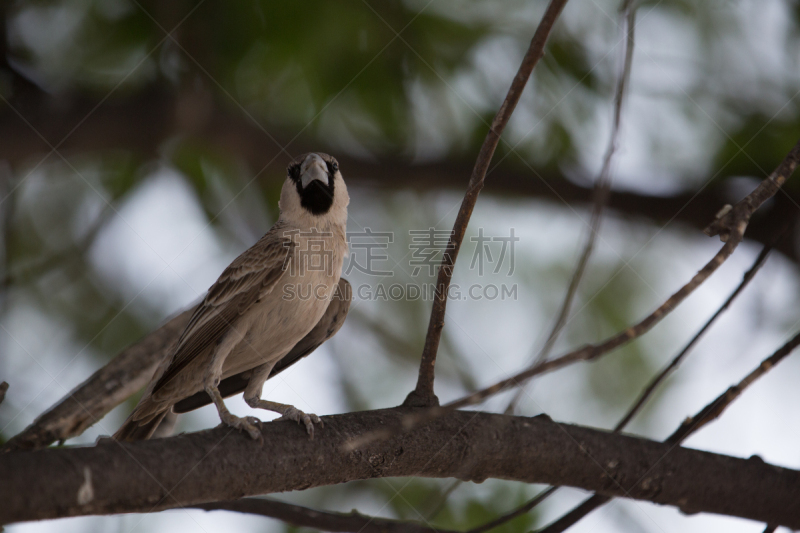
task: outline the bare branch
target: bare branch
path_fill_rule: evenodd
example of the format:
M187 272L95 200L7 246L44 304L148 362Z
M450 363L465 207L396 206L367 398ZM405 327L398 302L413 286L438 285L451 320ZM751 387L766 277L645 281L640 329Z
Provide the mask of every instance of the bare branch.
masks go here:
M493 395L518 385L534 376L555 370L580 361L591 361L622 346L644 334L673 310L716 271L733 252L740 242L745 225L741 224L739 233L735 234L709 262L686 284L677 291L652 313L636 324L598 344L589 345L570 352L550 361L546 361L486 388L448 404L443 409L457 409L465 406L478 404Z
M657 376L655 376L642 392L636 401L614 428L615 432L621 431L639 411L644 405L658 386L675 370L698 341L724 311L728 309L731 304L749 283L764 264L772 248L771 246L765 246L760 253L751 267L744 275L742 281L715 313L709 319L686 345Z
M1 448L0 452L37 449L79 435L110 411L144 386L151 379L156 367L167 354L190 318L193 310L189 309L172 319L157 330L122 352L34 421L30 426L12 438Z
M594 248L600 230L604 209L608 200L611 184L611 162L618 147L623 103L629 82L635 41L634 36L636 10L632 0L625 0L621 10L620 18L626 34L622 69L618 77L614 100L614 114L609 142L599 176L594 185L592 213L586 240L570 281L556 319L543 347L536 356L529 367L533 367L547 359L561 332L567 323L572 304ZM558 487L550 487L521 506L491 522L492 527L496 527L519 516L528 512L554 493ZM518 388L505 409L504 414L513 414L520 399L525 392L528 382ZM446 494L439 507L443 507L446 501Z
M796 335L770 356L764 360L750 373L738 383L730 388L692 417L686 418L681 425L666 441L667 443L678 444L690 435L720 416L726 408L738 398L745 389L779 363L795 349L800 343L800 332Z
M611 496L635 498L688 510L716 513L800 528L800 471L773 466L758 460L746 460L603 431L555 422L543 416L533 418L474 412L456 411L414 431L343 453L345 443L379 425L397 426L408 413L408 407L322 417L326 423L315 440L309 440L303 429L291 420L261 424L264 445L226 426L165 439L123 443L104 438L95 447L56 448L0 455L0 523L94 514L145 512L333 484L368 478L412 476L480 481L491 478L572 486Z
M485 524L470 530L466 533L483 533L501 525L527 513L554 493L559 488L556 486L551 486L540 493L535 497L513 511Z
M461 481L456 479L441 493L436 504L432 506L431 511L427 515L427 520L433 520L445 507L449 497L462 483Z
M626 35L622 70L618 77L614 100L614 114L610 138L599 177L595 183L593 197L593 208L588 232L585 244L570 281L556 320L544 345L534 360L531 367L546 360L567 322L572 303L594 248L603 217L603 212L608 200L611 184L611 162L618 147L623 103L629 83L635 42L634 36L636 8L631 0L625 0L621 10L620 18ZM521 385L507 406L505 413L512 414L527 385Z
M701 284L730 256L741 241L740 236L746 226L742 222L739 233L733 235L739 239L730 238L722 248L692 279L652 313L636 324L600 343L579 348L552 360L546 361L518 373L493 385L449 403L441 407L434 407L408 415L400 426L383 428L362 436L348 445L352 447L362 446L373 441L387 438L397 431L406 431L466 406L479 404L487 398L505 390L520 385L532 377L565 367L576 362L593 360L637 338L646 332L670 312Z
M600 173L594 187L593 209L588 233L585 244L570 281L554 325L543 347L532 363L531 368L547 359L561 332L566 325L572 304L594 248L599 233L603 215L610 191L611 181L611 162L618 147L623 103L630 78L635 41L635 24L636 6L632 0L625 0L620 10L620 20L626 35L622 70L618 77L614 101L614 115L609 143ZM552 486L516 509L492 521L493 528L530 511L558 490L559 486ZM513 413L528 384L527 382L519 387L505 409L505 415Z
M257 498L244 498L240 500L202 504L192 507L208 511L223 510L258 515L274 518L297 527L306 527L329 532L378 533L456 533L449 530L424 526L415 522L396 520L367 516L354 511L350 513L341 513L322 511L269 499Z
M684 440L689 436L720 416L724 411L746 388L776 365L792 352L800 343L800 332L796 335L765 360L737 384L731 387L707 405L692 417L688 417L674 433L663 442L677 447ZM539 532L542 533L560 533L611 499L608 495L595 494L557 520ZM749 461L764 462L757 456L752 456ZM694 512L689 506L684 509L688 513ZM768 523L775 523L771 519Z
M688 296L717 270L733 252L741 241L750 218L755 210L776 193L787 178L795 169L800 159L800 141L798 141L776 170L758 185L755 190L716 220L706 229L709 235L720 235L725 243L718 253L686 284L677 291L653 312L638 323L600 343L583 347L519 373L494 385L459 400L447 404L446 408L455 409L478 403L490 396L514 386L536 375L554 370L578 361L592 360L631 341L645 333L679 305Z
M603 495L595 494L587 499L567 513L536 533L551 533L562 532L572 526L585 516L602 505L611 500L611 498Z
M466 193L460 208L440 266L432 311L422 355L416 388L406 398L404 405L411 406L424 406L439 405L433 389L435 362L444 322L448 291L455 263L473 210L480 192L484 184L485 176L501 135L519 100L523 90L535 66L543 55L546 42L552 28L567 0L551 0L533 37L531 43L513 80L505 99L493 120L479 153L468 184Z

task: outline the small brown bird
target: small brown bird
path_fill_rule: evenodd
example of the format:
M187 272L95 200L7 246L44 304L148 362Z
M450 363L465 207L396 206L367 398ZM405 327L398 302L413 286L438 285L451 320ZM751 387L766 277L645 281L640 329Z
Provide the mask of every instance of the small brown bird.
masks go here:
M247 405L280 413L282 417L303 423L313 439L315 423L322 423L316 415L304 413L293 406L262 400L260 396L265 381L309 353L339 330L349 307L350 298L349 283L340 279L343 260L347 252L346 227L349 196L336 159L326 154L310 153L300 157L288 167L288 175L281 192L279 220L257 243L234 260L210 288L204 300L195 310L172 355L162 363L135 410L113 437L118 440L135 440L149 438L169 411L182 412L213 402L223 422L257 439L262 436L256 426L260 421L253 417L241 418L229 413L222 398L243 391Z

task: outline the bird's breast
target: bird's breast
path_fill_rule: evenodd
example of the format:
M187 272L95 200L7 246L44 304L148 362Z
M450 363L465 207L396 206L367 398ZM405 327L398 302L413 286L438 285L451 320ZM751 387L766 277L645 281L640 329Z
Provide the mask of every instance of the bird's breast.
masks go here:
M318 322L326 310L341 275L342 264L347 248L343 230L336 232L299 232L296 238L293 254L286 266L286 270L275 287L258 301L244 318L247 331L244 338L229 356L223 369L223 375L226 377L268 362L275 362L288 353Z

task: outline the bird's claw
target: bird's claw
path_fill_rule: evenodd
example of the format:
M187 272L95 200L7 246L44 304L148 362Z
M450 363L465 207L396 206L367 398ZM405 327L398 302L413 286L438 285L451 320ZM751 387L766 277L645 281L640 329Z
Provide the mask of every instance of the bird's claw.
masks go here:
M221 416L222 422L231 427L240 431L245 430L253 440L262 440L262 435L257 426L261 424L261 420L253 416L239 417L227 412L226 414Z
M277 421L282 420L290 420L304 424L307 432L312 440L314 437L314 424L318 424L322 427L324 427L323 421L316 415L312 413L307 414L304 412L290 405L288 408L284 410L281 417L275 420Z

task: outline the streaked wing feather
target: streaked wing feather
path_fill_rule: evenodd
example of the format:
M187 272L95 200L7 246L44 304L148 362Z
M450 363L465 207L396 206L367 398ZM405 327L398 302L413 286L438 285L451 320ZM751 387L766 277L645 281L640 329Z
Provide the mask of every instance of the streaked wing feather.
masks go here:
M153 394L175 377L210 345L220 339L227 329L257 301L272 290L284 272L284 265L293 244L291 240L283 235L283 226L276 225L253 246L233 261L209 290L202 304L198 307L180 338L172 361L153 389Z

